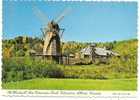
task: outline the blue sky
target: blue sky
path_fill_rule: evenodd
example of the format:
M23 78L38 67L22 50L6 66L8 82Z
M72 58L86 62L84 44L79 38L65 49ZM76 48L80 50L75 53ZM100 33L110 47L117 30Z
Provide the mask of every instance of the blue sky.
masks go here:
M73 41L94 42L101 42L119 40L125 40L130 39L137 38L137 3L135 2L123 2L119 3L115 2L48 2L38 1L34 2L34 3L38 9L39 9L43 12L48 16L49 20L55 19L64 9L70 8L71 10L64 18L60 23L59 22L60 27L65 28L65 31L63 35L63 39L61 40L68 41ZM33 10L33 2L26 1L22 2L4 1L3 4L3 38L13 38L20 35L25 35L35 37L40 37L42 34L40 30L40 28L44 26L44 25L48 23L44 21L41 21L39 17L34 14L35 10Z

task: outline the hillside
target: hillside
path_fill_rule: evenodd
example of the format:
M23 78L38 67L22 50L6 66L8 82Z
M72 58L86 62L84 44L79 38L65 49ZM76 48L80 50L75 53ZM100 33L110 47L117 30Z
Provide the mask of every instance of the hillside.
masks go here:
M50 62L45 60L46 61L39 59L32 59L29 55L29 50L34 50L37 52L42 52L43 42L41 39L37 38L29 38L17 37L17 38L9 40L3 40L3 49L2 47L3 53L3 70L2 78L3 82L18 81L31 79L38 78L65 78L96 79L118 79L123 78L121 79L130 78L137 78L137 57L138 41L135 39L132 40L118 41L103 43L96 43L98 47L105 47L110 50L114 51L120 54L120 57L113 57L109 59L109 63L107 64L97 63L99 64L83 65L61 65L53 63L50 64ZM89 45L91 43L84 43L76 42L72 41L74 42L63 42L62 45L62 49L63 53L73 53L78 52L83 48Z
M3 56L6 56L10 51L9 55L10 54L9 56L24 56L28 55L29 50L36 50L34 51L42 53L43 47L43 40L39 39L41 38L24 37L20 36L13 39L5 40L2 41L3 52ZM131 54L131 55L135 54L136 56L137 48L138 48L137 44L137 40L135 39L130 40L118 41L117 41L101 43L102 42L96 43L98 47L104 47L110 50L113 50L117 52L121 55L126 55ZM63 42L61 43L62 53L66 54L69 53L74 53L78 52L82 49L92 43L84 42L80 42L70 41L68 42Z

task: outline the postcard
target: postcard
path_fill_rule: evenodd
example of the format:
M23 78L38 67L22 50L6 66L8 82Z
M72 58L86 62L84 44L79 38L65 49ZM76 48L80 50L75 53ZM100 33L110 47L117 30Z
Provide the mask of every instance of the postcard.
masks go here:
M138 28L138 1L132 1L129 2L125 1L59 1L37 0L2 0L2 44L1 77L3 96L26 96L59 97L89 97L101 100L101 98L106 97L102 100L114 100L113 98L121 98L118 100L127 100L130 98L136 100L136 94L138 90Z

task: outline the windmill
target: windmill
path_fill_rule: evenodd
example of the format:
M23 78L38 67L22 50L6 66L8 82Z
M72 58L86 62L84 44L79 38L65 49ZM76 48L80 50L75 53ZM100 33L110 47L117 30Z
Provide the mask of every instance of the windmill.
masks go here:
M60 44L61 41L60 41L63 34L64 30L63 28L60 28L58 23L64 18L67 13L68 13L69 9L65 9L57 18L50 21L45 21L48 20L48 17L41 11L36 7L34 7L34 9L36 13L36 14L44 23L44 21L48 24L43 28L41 28L41 29L43 36L44 43L42 56L47 57L50 59L52 59L56 61L56 62L60 62L61 58L61 44L60 46L61 42Z

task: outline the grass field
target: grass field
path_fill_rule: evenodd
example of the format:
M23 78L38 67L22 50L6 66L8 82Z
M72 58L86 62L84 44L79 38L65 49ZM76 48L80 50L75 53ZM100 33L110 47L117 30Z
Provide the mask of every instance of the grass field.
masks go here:
M36 79L28 80L24 81L16 82L3 83L2 85L3 89L41 89L46 90L44 89L48 90L52 89L59 90L136 90L137 88L137 80L135 79L119 79L101 80L85 79L55 79L46 78L42 79Z

